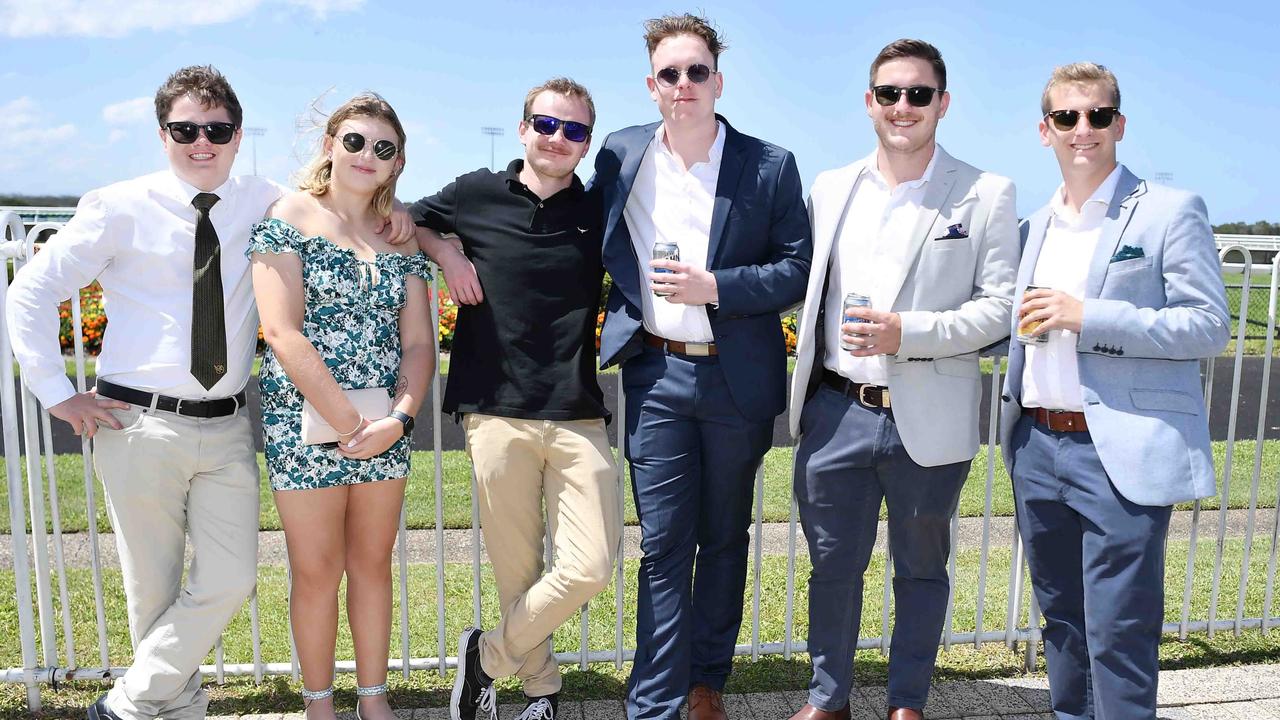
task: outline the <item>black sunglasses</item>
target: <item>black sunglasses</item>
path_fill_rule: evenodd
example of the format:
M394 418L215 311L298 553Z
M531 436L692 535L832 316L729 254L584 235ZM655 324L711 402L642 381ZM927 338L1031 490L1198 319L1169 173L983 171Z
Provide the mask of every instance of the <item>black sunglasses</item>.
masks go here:
M562 130L565 139L576 143L584 142L589 138L592 128L588 125L574 121L567 121L551 116L540 114L532 114L526 120L538 134L549 136L553 136L558 129Z
M373 143L373 152L376 157L385 161L393 159L397 154L399 150L395 143L389 140L379 140ZM362 151L366 143L366 137L353 131L342 135L341 141L344 148L352 154L357 154Z
M1108 128L1121 113L1117 107L1097 107L1084 112L1091 127L1099 130ZM1081 111L1075 110L1057 110L1048 112L1045 117L1049 118L1056 129L1065 132L1075 130L1079 121Z
M872 86L872 93L877 103L882 106L894 106L899 100L901 96L905 91L908 104L914 107L925 107L930 105L933 101L935 93L940 92L938 88L920 85L907 87L889 85Z
M699 84L705 83L715 71L704 64L692 64L686 69L682 70L675 67L667 67L655 72L655 80L664 87L673 87L679 83L681 75L685 75L692 83Z
M225 122L214 122L202 124L186 121L176 121L163 124L172 139L179 144L191 144L197 140L201 129L210 143L220 145L230 143L237 129L236 124Z

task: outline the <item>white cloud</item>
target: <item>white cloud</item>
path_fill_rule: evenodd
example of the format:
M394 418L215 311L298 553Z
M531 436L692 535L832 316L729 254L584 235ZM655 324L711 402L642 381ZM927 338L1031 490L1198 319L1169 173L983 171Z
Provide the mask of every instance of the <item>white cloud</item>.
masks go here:
M13 37L60 36L122 37L136 30L164 31L227 23L249 15L262 6L274 4L309 10L315 18L322 20L330 13L349 11L361 7L365 0L221 0L217 2L175 3L170 0L121 0L111 3L94 0L0 0L0 33Z
M47 121L43 113L32 99L24 96L0 105L0 170L8 171L22 168L25 161L39 157L46 157L60 153L64 144L76 135L76 126L70 123L55 125Z
M101 117L109 124L120 125L137 123L146 121L153 117L154 109L154 99L144 96L104 106Z
M110 132L107 138L107 144L115 144L129 135L126 131L118 128L114 128Z

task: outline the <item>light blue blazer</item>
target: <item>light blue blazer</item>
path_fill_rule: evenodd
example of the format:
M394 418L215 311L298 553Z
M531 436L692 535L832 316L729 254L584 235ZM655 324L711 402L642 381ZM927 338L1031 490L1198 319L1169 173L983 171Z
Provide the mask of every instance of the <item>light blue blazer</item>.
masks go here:
M1092 440L1111 482L1124 497L1137 504L1152 506L1170 505L1215 493L1215 477L1198 360L1220 354L1230 338L1229 316L1219 262L1205 206L1200 196L1141 181L1124 166L1088 272L1082 329L1076 348L1086 418ZM1019 416L1025 353L1021 343L1012 341L1002 399L1001 441L1006 467L1011 471L1017 459L1011 452L1012 429ZM1021 298L1032 277L1052 213L1046 205L1021 224L1023 251L1017 279L1011 331L1015 333Z

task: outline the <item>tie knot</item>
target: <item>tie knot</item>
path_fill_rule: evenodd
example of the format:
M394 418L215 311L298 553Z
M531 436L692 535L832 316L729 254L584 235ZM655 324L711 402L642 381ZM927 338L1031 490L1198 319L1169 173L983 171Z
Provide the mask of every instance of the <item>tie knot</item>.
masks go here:
M210 208L217 203L220 199L216 194L203 192L197 194L193 199L191 203L196 209L207 213Z

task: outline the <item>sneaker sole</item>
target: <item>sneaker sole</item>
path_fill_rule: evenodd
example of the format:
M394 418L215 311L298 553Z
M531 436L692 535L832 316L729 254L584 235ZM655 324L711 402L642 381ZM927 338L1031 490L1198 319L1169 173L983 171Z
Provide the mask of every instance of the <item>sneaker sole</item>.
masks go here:
M459 638L458 657L458 665L451 695L450 711L450 720L461 720L460 707L465 681L465 660L470 638L478 629L473 628L462 633Z

